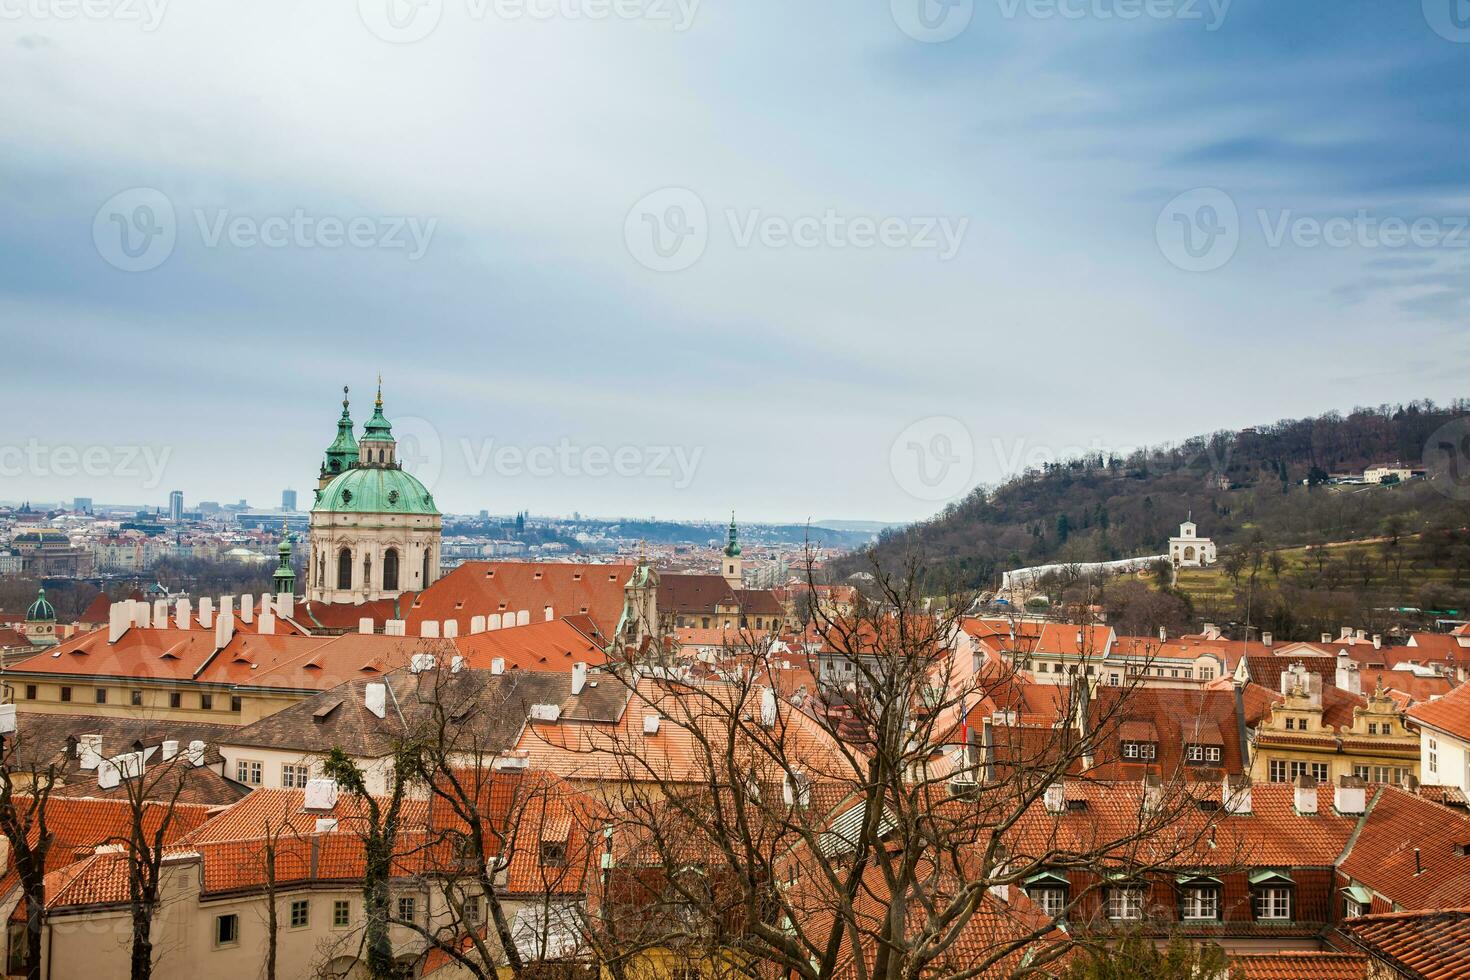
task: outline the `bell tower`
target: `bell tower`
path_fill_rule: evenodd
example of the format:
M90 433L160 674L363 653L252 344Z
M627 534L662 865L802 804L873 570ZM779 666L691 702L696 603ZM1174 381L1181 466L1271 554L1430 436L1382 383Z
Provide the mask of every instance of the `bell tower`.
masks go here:
M728 542L723 551L722 575L733 590L743 588L743 562L741 556L741 548L738 542L738 532L733 510L728 530Z

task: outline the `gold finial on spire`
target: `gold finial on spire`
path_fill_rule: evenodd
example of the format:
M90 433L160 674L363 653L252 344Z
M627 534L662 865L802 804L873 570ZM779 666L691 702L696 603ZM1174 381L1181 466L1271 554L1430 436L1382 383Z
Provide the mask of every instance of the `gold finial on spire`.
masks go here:
M639 564L646 564L647 559L646 550L646 539L640 538L638 558Z
M381 372L378 372L377 383L376 407L381 410L382 404L382 393L381 395L382 377Z

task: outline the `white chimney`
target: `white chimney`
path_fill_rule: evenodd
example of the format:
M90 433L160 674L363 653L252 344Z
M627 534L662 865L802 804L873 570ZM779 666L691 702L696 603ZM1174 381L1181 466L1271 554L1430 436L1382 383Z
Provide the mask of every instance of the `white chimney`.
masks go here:
M203 596L199 602L199 622L202 628L208 629L213 627L214 611L213 598L208 596Z
M1321 643L1326 644L1330 644L1332 641L1332 635L1326 632L1322 632L1320 636Z
M359 617L358 633L362 635L371 635L374 631L374 620L370 617Z
M222 650L232 641L234 634L234 616L230 610L226 609L221 611L215 623L215 650Z
M14 703L0 704L0 736L12 734L17 731L17 709L15 704Z
M553 605L546 605L544 608L544 621L549 622L554 620Z
M145 602L138 600L130 600L132 624L139 628L149 628L151 624L150 606Z
M1268 631L1263 631L1261 637L1261 641L1264 646L1269 647L1273 646L1273 634Z
M1361 694L1361 676L1356 664L1348 663L1344 664L1340 661L1336 669L1335 686L1342 690L1357 694Z
M308 780L305 786L303 804L304 809L312 811L330 811L334 809L337 803L338 793L338 787L334 780L323 778L314 778Z
M1057 814L1065 811L1065 788L1061 779L1047 785L1043 795L1044 807L1047 813Z
M411 656L410 663L410 671L415 674L429 671L434 669L437 665L437 660L434 654L430 653L416 653Z
M121 780L117 765L109 760L102 760L97 767L99 789L106 790L116 788Z
M1356 629L1353 634L1354 638L1359 641L1362 641L1367 639L1366 631L1362 629Z
M486 617L483 615L476 615L471 617L470 626L470 635L476 635L486 631Z
M122 778L139 778L144 772L144 751L135 751L119 755L113 760Z
M113 644L119 641L131 626L131 611L127 601L112 603L109 607L109 620L108 643Z
M1362 815L1366 807L1366 783L1362 778L1343 775L1340 779L1340 784L1336 792L1335 808L1339 814L1355 816Z
M377 717L381 719L386 717L386 709L387 697L386 684L382 682L369 682L364 689L364 704L366 709Z
M494 770L521 770L528 769L530 763L529 752L525 750L507 750L494 760L493 766Z
M1166 642L1168 637L1167 634L1167 627L1161 625L1158 629L1158 637L1161 642Z
M177 740L164 740L161 744L161 760L166 761L173 759L178 755L179 743Z
M497 657L492 659L491 664L491 675L500 675L504 673L505 669L505 663L503 658Z
M390 619L385 621L384 635L393 636L406 636L406 621L401 619Z
M153 603L152 622L155 628L163 629L168 627L168 603L166 599L158 599Z
M515 625L520 626L528 625L530 621L530 615L529 610L519 610L516 612Z
M555 722L559 719L561 711L560 705L550 704L531 704L530 709L530 719L536 721Z
M258 601L257 613L262 614L273 610L271 593L264 592L260 594Z
M276 617L267 609L261 613L257 625L257 633L263 635L274 635L276 626Z
M1294 791L1295 810L1300 814L1316 814L1318 810L1318 796L1316 780L1306 775L1300 775L1295 782Z
M277 594L275 604L278 615L288 619L294 617L294 594L287 592L282 592Z
M187 757L191 766L196 767L201 767L205 765L206 757L206 743L202 740L194 739L188 744L187 753Z
M329 817L319 817L315 822L315 832L319 834L336 832L338 826L338 819Z
M192 613L190 600L186 598L179 598L175 604L174 624L177 629L189 629L192 625Z
M1157 775L1151 774L1144 777L1142 787L1142 804L1145 814L1153 814L1159 812L1162 806L1164 795L1164 789L1161 778Z
M657 734L660 724L660 715L656 714L646 714L643 719L643 730L645 735L650 735Z
M444 638L449 639L457 638L459 634L459 624L457 619L450 619L443 622L442 634Z
M760 723L762 727L771 728L776 725L778 715L775 692L772 688L762 687L761 692L760 715Z
M79 768L88 771L97 769L101 761L101 754L102 736L98 734L85 734L78 737L77 754Z
M234 617L234 595L226 595L219 598L218 614L222 616L227 614Z
M587 665L584 661L573 664L571 679L571 694L575 696L581 694L587 679Z
M1382 634L1374 634L1372 638L1372 644L1375 650L1378 650L1382 648Z
M426 620L421 623L421 630L420 634L421 638L440 638L440 624L438 621Z
M1224 779L1222 785L1222 804L1227 813L1235 815L1248 815L1252 813L1252 797L1251 782L1248 776L1240 775L1227 775Z
M240 619L242 623L249 624L253 623L254 617L254 597L249 594L243 594L240 600Z
M456 674L462 671L465 663L464 659L461 655L455 654L451 660L451 672Z

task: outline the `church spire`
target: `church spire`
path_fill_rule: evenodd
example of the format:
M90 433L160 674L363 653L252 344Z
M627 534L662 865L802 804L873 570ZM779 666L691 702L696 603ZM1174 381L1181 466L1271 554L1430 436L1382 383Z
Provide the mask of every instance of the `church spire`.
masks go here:
M337 423L337 433L335 439L327 449L321 471L319 488L341 473L357 465L359 453L359 448L353 432L354 427L350 413L348 394L350 389L344 385L343 389L342 412Z
M738 557L741 553L741 548L738 542L738 532L734 512L732 511L730 523L728 529L728 542L724 552L727 557Z
M282 538L278 546L278 566L273 575L274 592L278 595L283 594L294 595L295 585L295 576L292 559L292 545L286 522L282 521Z

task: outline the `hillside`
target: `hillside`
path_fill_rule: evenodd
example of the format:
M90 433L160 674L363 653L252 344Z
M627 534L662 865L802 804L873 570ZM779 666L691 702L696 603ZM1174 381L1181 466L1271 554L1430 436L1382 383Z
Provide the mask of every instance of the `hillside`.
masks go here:
M886 567L899 567L906 558L917 557L937 587L992 588L1006 569L1058 561L1083 562L1162 553L1179 522L1192 512L1202 535L1212 536L1225 553L1251 544L1268 550L1404 536L1412 539L1422 567L1455 568L1470 542L1463 530L1470 507L1453 492L1467 488L1443 470L1394 486L1338 486L1327 482L1329 474L1358 472L1374 464L1398 461L1415 467L1425 462L1426 446L1446 424L1470 417L1470 402L1458 401L1448 407L1425 402L1360 409L1191 438L1178 445L1144 450L1125 458L1096 456L1074 459L1029 472L999 486L979 488L932 519L882 534L873 552ZM866 560L855 556L836 569L839 574L862 569ZM1459 574L1451 572L1451 589L1459 589ZM1404 566L1400 575L1412 577L1413 567Z

